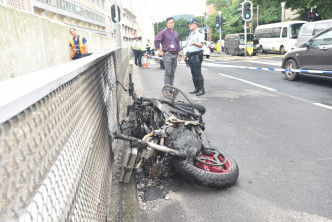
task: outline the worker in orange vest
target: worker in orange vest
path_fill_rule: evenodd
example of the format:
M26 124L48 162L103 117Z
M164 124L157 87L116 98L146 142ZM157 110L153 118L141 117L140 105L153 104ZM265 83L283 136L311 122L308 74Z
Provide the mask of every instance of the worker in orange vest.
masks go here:
M73 60L78 59L83 57L82 54L84 54L88 52L87 43L87 41L85 37L78 35L75 29L74 28L70 28L69 33L74 37L70 40L69 44L71 52L71 57Z

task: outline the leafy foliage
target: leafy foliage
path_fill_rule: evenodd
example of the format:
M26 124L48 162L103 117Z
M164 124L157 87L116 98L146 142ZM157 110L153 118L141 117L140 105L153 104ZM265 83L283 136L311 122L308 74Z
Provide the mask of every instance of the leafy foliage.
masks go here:
M214 4L216 11L222 11L222 15L227 18L226 24L223 28L223 35L230 33L244 32L241 14L242 13L237 10L242 7L240 3L244 0L207 0L207 4ZM286 0L251 0L254 8L253 12L254 18L249 22L253 24L253 31L257 24L257 5L259 5L259 24L265 24L279 22L281 21L281 2L284 2ZM306 11L312 7L317 7L313 10L320 15L320 19L332 19L332 0L291 0L286 2L286 8L290 8L293 10L297 11L298 19L306 20ZM208 23L209 27L212 27L212 39L215 41L219 39L219 35L218 30L215 26L215 17L217 16L217 12L208 18Z
M332 19L332 1L330 0L294 0L290 1L287 1L286 6L287 8L291 8L293 10L298 10L298 13L301 19L306 19L306 10L311 9L311 7L315 7L313 10L320 15L320 19L324 20L325 19ZM281 0L278 1L281 2Z
M277 3L271 3L268 8L260 12L259 19L259 24L266 24L280 22L281 20L281 5Z
M188 22L189 21L182 18L180 19L175 21L175 25L174 30L178 32L180 37L180 41L182 41L186 40L189 34ZM162 30L166 28L166 19L165 21L159 22L154 24L155 37L161 30Z

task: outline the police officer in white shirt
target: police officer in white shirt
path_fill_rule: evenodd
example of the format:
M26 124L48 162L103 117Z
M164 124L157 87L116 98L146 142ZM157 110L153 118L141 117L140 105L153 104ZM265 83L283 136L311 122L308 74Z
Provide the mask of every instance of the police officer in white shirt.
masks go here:
M188 42L187 47L187 52L184 58L184 61L188 59L188 63L191 70L192 77L195 89L195 90L189 93L194 94L196 93L196 96L200 96L205 94L204 85L204 79L201 72L201 64L203 60L203 50L202 50L204 39L204 33L200 30L199 29L199 21L195 18L194 18L190 21L189 25L189 28L191 32L187 42Z

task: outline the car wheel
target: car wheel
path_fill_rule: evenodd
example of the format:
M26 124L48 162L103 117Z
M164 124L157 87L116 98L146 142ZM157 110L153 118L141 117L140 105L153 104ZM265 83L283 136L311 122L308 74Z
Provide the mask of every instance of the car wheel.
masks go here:
M281 46L280 49L280 54L283 55L285 54L285 50L284 46Z
M263 47L261 46L259 46L258 51L259 53L263 53Z
M210 56L208 55L206 55L206 57L208 60Z
M299 78L299 74L297 72L285 71L285 76L287 80L294 81L298 79ZM297 65L295 61L293 59L289 59L286 63L285 65L285 69L297 69Z

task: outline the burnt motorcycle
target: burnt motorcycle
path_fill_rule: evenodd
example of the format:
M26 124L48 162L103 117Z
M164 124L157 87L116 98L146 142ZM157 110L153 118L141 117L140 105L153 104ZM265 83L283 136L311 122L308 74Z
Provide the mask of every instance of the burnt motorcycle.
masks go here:
M213 147L208 140L204 132L205 126L202 116L206 110L204 106L192 103L190 99L179 89L175 87L167 85L163 87L162 92L166 100L161 99L138 97L134 90L134 84L131 80L131 74L129 74L129 94L132 98L133 104L128 107L128 117L121 122L120 128L121 132L113 132L114 138L129 141L130 144L124 157L123 164L120 176L120 182L124 182L128 183L134 168L137 169L146 166L149 171L149 178L154 178L161 174L163 165L167 159L170 162L177 174L181 175L187 180L203 186L215 188L221 188L230 186L236 182L239 174L239 169L237 164L233 158L226 154L218 148ZM185 99L183 101L178 101L179 96Z

